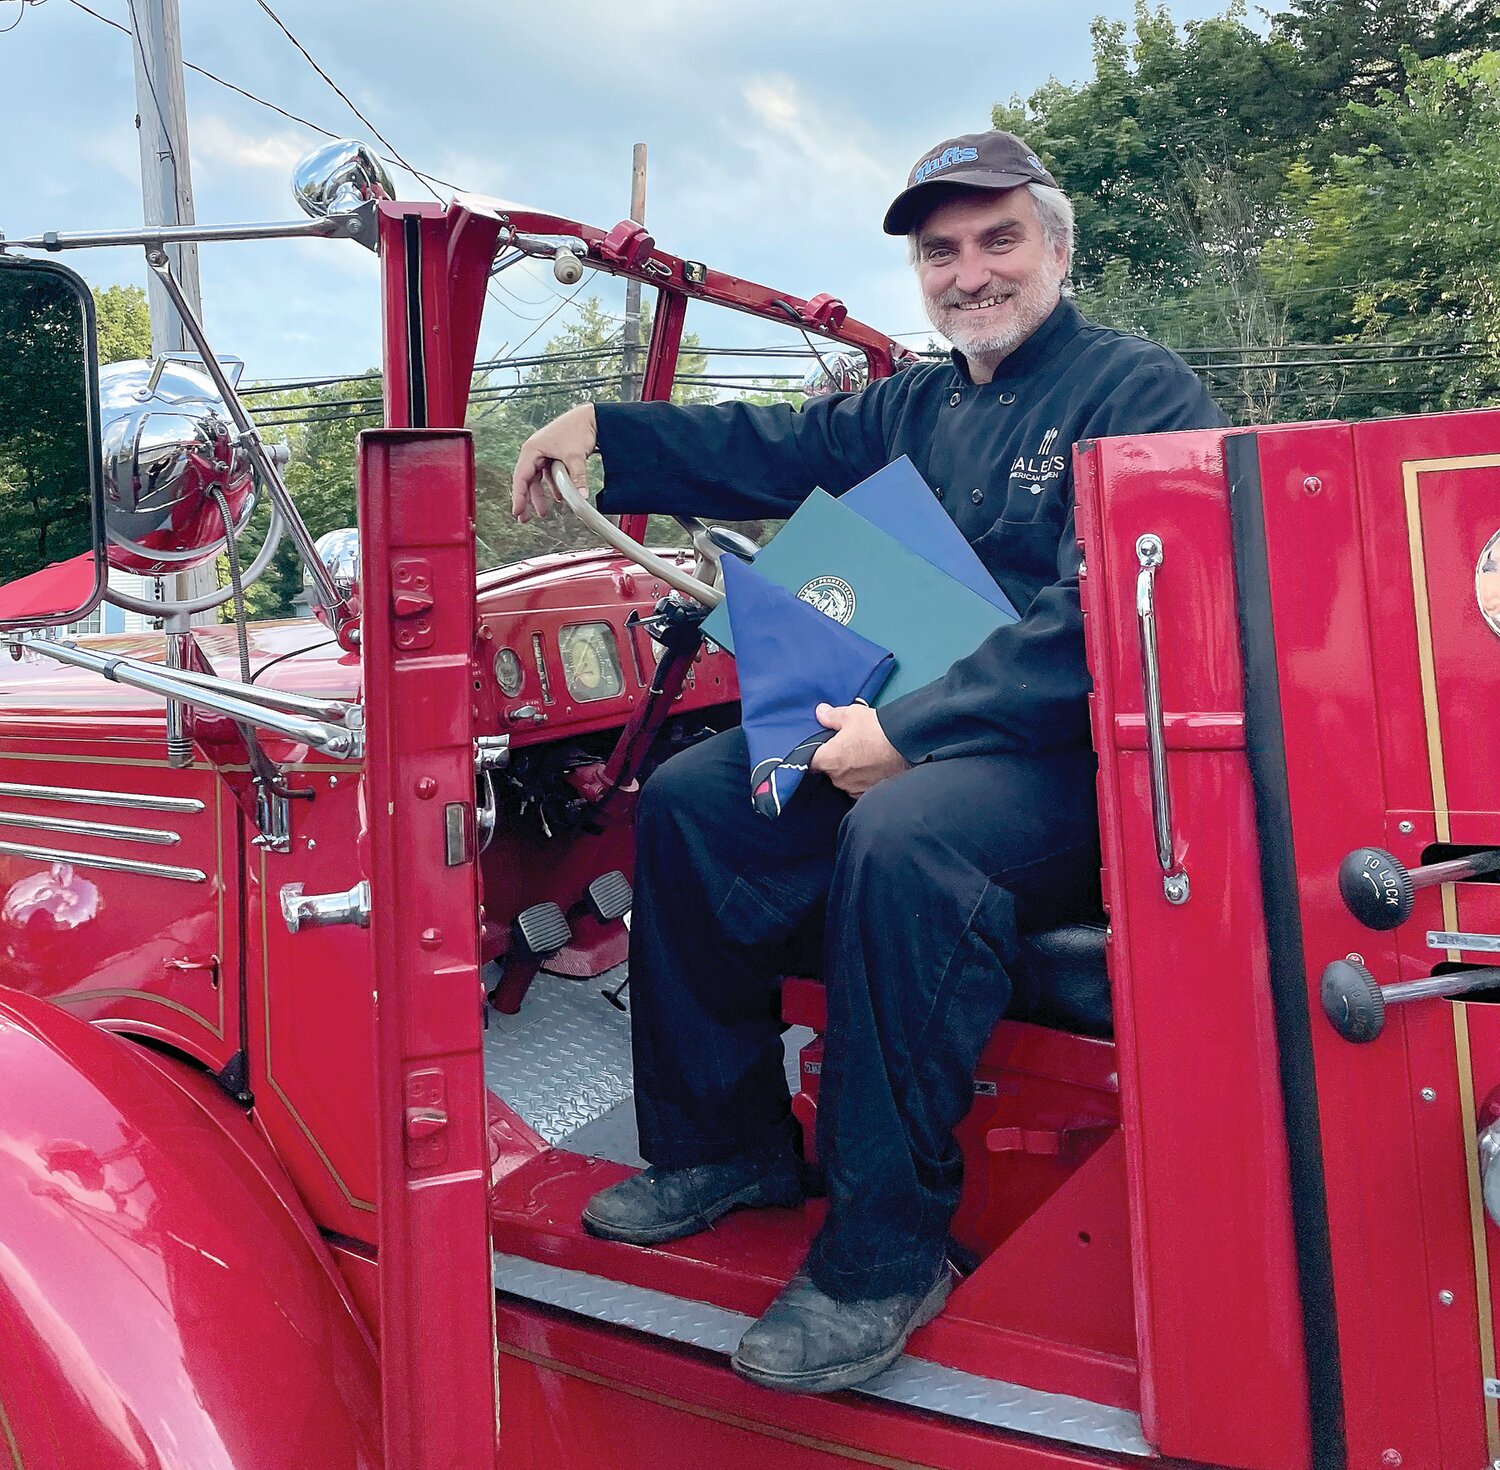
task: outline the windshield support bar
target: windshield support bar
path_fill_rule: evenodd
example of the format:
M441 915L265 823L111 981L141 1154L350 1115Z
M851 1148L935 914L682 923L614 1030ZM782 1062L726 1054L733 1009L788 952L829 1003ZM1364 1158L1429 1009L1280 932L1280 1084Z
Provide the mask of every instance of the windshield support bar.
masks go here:
M363 758L363 726L346 727L322 720L310 719L270 707L259 698L266 692L252 685L220 679L211 690L189 681L181 671L164 671L152 666L137 665L124 658L98 653L34 635L7 636L10 645L76 667L101 674L109 680L169 699L176 699L307 745L340 761ZM356 706L350 712L363 714Z

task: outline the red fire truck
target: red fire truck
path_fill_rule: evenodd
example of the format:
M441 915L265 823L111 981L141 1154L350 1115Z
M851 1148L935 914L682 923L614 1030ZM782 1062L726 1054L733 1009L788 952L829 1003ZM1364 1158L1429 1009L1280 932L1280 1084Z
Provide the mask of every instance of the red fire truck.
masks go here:
M1067 1006L1054 1025L1002 1022L976 1073L956 1234L964 1279L896 1366L855 1394L779 1397L737 1379L725 1356L801 1259L821 1207L736 1214L703 1236L649 1250L594 1240L579 1228L583 1200L639 1163L631 1127L625 951L634 784L650 764L737 715L733 660L700 642L695 608L732 536L693 525L694 551L646 552L643 524L604 525L615 547L475 573L475 468L464 418L487 280L524 258L635 279L658 293L643 396L668 396L690 301L794 325L888 375L904 353L826 295L805 301L668 254L633 223L607 230L470 196L444 207L394 202L359 148L327 149L301 180L307 223L11 240L0 253L0 463L10 544L33 537L36 567L0 597L0 1089L0 1466L181 1470L865 1465L1044 1470L1159 1463L1261 1470L1479 1470L1500 1462L1492 1272L1500 1263L1500 970L1500 756L1484 721L1500 684L1500 412L1093 441L1075 451L1108 915L1025 943ZM161 368L114 403L102 441L87 292L47 254L81 244L139 244L173 296L172 242L307 234L362 239L382 262L385 420L360 445L358 555L321 559L200 326L199 390L168 393ZM158 607L166 634L63 639L42 625L78 620L100 598L106 562L158 575L230 546L258 483L306 558L322 620L192 627L187 602ZM814 974L783 986L798 1118L815 1118L823 1000ZM4 375L53 393L54 412L20 423ZM38 444L63 468L63 492L24 501Z

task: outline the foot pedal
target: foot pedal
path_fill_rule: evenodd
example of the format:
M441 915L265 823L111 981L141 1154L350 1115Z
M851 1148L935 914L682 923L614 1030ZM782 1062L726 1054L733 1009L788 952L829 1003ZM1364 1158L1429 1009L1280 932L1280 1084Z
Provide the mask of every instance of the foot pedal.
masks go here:
M599 876L589 884L586 892L591 908L600 922L608 922L621 918L631 910L633 901L632 888L622 872L615 870Z
M561 908L555 902L544 902L530 907L519 914L514 922L515 930L521 944L530 955L544 957L556 953L572 941L571 929Z

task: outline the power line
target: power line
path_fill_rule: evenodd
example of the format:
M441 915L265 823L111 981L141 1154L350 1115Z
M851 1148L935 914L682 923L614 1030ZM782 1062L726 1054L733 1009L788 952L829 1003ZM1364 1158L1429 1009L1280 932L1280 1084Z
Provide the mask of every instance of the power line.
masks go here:
M28 6L34 6L42 4L46 0L19 0L18 8L15 20L8 25L0 28L0 35L7 34L14 30L19 26ZM0 0L1 4L5 0Z
M213 82L217 85L318 134L329 139L338 139L344 136L287 109L219 75L211 70L190 61L184 61L185 68ZM128 36L133 34L129 28L91 8L81 0L69 0L70 4L96 20ZM419 178L458 192L462 192L459 186L422 170L411 169L412 173ZM383 161L399 165L399 160L387 156ZM24 0L24 3L43 3L43 0Z
M265 0L254 0L259 7L282 32L324 82L333 90L355 115L387 149L403 167L420 179L440 204L442 199L421 174L414 169L318 63L307 49L293 34Z

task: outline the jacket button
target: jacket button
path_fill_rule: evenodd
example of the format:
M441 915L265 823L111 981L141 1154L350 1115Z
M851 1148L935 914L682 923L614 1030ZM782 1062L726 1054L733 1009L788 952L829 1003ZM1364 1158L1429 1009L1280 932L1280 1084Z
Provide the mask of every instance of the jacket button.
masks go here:
M977 505L983 502L984 494L981 488L975 488L971 493L971 499L973 503Z
M951 395L949 400L950 406L957 406L961 401L961 393L955 390Z
M998 402L1003 405L1007 406L1015 403L1017 397L1013 392L1005 391L998 395Z

